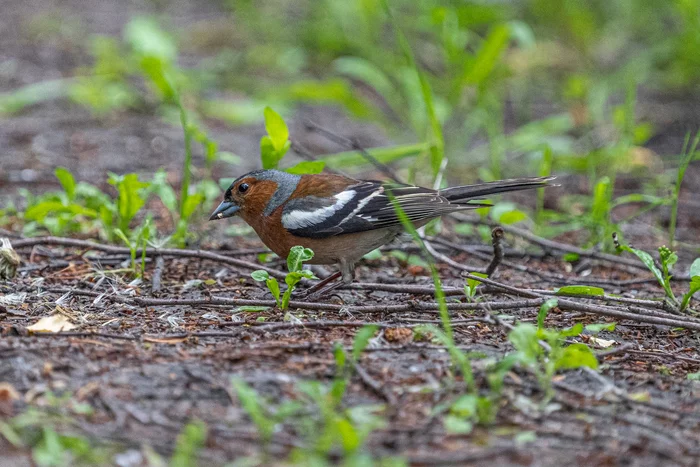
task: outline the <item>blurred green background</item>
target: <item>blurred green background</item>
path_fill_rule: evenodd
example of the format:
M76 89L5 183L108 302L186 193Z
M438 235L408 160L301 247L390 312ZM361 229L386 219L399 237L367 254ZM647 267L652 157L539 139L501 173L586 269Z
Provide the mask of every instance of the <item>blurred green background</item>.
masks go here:
M13 202L5 217L37 202L20 187L36 193L59 185L52 171L63 165L77 178L110 190L106 173L139 173L150 181L157 169L164 169L156 183L176 187L190 171L205 211L218 194L215 182L260 166L258 141L263 134L263 109L269 105L286 119L293 144L281 168L312 158L324 160L328 167L352 174L382 176L354 150L361 146L395 169L402 179L427 186L541 174L557 173L566 188L525 207L506 203L489 215L496 221L528 224L544 236L576 234L571 240L592 247L606 241L611 231L652 211L663 214L642 225L660 234L668 225L678 165L700 123L698 83L700 69L700 2L693 0L636 0L410 1L406 0L218 1L153 0L146 2L4 1L0 25L0 112L2 116L0 196ZM193 163L183 166L182 111L191 130ZM700 177L692 162L685 182L691 184ZM694 228L694 218L681 214L679 226ZM333 132L331 139L309 121ZM698 207L689 195L687 209Z

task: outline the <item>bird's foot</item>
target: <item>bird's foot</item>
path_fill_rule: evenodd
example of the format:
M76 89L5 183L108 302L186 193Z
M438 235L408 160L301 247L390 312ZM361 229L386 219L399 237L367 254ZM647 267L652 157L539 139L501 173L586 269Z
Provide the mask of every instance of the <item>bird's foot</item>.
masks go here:
M334 283L332 282L341 277L341 272L337 272L332 274L308 289L296 294L296 298L304 300L316 299L324 295L342 284L340 281Z

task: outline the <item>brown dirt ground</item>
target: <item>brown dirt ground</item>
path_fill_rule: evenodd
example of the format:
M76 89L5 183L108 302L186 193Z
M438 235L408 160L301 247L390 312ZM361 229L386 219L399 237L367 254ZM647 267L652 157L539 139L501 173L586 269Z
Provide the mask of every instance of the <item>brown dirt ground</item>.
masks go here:
M243 321L232 321L233 306L137 306L133 297L151 297L150 280L154 265L149 260L145 283L130 287L114 276L99 282L87 274L120 266L126 255L84 255L85 250L55 247L20 248L24 263L16 280L0 284L1 293L27 292L23 305L0 307L0 382L10 383L22 398L0 404L0 421L35 407L48 412L46 392L67 393L95 410L91 416L72 415L76 425L66 428L100 441L117 443L124 452L142 447L144 439L160 453L168 455L182 426L196 417L206 422L210 430L202 457L210 466L259 451L259 438L230 389L230 377L241 377L267 397L276 400L295 398L295 381L308 378L329 382L334 373L333 343L351 344L359 322L380 322L395 329L438 318L433 311L353 313L350 309L292 310L295 317L306 323L345 321L347 325L263 328L257 318L265 316L265 325L288 322L279 310L236 315ZM624 350L601 357L603 380L578 370L557 376L556 410L544 416L527 405L543 397L534 379L521 370L506 377L503 406L493 427L479 427L470 435L447 435L439 419L429 416L434 407L457 396L460 377L455 382L446 350L421 342L394 342L386 329L360 360L366 376L354 376L344 403L348 406L384 404L389 426L371 436L367 447L376 455L405 455L416 465L675 465L696 465L700 452L700 384L686 379L686 374L700 371L699 341L695 331L618 319L617 330L600 335ZM21 186L38 192L56 186L51 174L56 165L67 166L79 179L101 184L107 171L151 173L162 166L176 173L182 157L181 131L145 115L122 115L106 123L62 102L32 108L0 124L0 196L13 197ZM117 33L136 8L103 1L99 9L83 9L78 1L60 2L5 0L0 18L0 62L13 60L15 72L0 75L0 91L66 74L85 58L56 46L24 43L20 27L37 11L59 11L79 19L88 32ZM249 271L202 259L166 258L159 298L204 299L212 296L260 300L270 296L248 276ZM516 237L507 236L507 242L526 254L507 259L533 271L578 280L607 280L606 292L634 298L656 298L661 292L653 283L617 286L611 281L650 277L646 272L594 261L577 273L568 271L566 262L534 251ZM490 358L511 351L503 325L480 321L485 311L455 312L457 344ZM639 97L650 110L661 99L668 99L652 149L662 153L678 152L685 129L682 123L697 122L697 107L677 100L652 95ZM364 262L357 273L364 283L431 284L424 270L387 258ZM380 132L327 109L303 108L299 117L310 116L368 146L387 142ZM380 306L431 300L430 296L345 288L325 303ZM241 154L254 154L263 129L259 126L235 129L213 127L211 135L222 148ZM691 241L697 237L697 168L691 168L681 207L681 238ZM198 228L206 246L226 254L261 245L253 239L224 237L223 224ZM70 335L29 336L25 327L59 309L80 326ZM495 279L520 288L552 289L562 282L503 266ZM217 15L215 2L180 1L176 21L185 24ZM551 314L546 324L555 327L611 320L600 316L562 310ZM270 450L280 459L300 440L292 426L285 426L275 437ZM0 438L0 465L31 465L27 451L15 449ZM646 220L630 226L628 234L641 244L659 245ZM537 306L504 309L501 314L523 321L535 321ZM299 129L295 134L318 153L338 150ZM464 281L454 268L439 266L446 286L462 287ZM453 251L448 254L459 262L482 268L488 262ZM184 288L191 279L215 279L215 285ZM477 378L484 388L484 359L474 359ZM533 441L520 444L514 436L526 430L537 434ZM488 294L485 301L516 300L510 295ZM684 251L679 271L686 272L691 253ZM456 239L470 246L474 239ZM255 261L254 253L239 258ZM257 159L245 161L252 169Z

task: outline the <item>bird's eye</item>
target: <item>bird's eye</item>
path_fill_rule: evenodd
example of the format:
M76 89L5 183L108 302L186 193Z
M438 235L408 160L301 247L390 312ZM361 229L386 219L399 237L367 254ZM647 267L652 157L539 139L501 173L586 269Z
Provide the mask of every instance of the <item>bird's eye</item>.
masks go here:
M240 193L244 193L249 189L249 185L246 183L241 183L238 187L239 194Z

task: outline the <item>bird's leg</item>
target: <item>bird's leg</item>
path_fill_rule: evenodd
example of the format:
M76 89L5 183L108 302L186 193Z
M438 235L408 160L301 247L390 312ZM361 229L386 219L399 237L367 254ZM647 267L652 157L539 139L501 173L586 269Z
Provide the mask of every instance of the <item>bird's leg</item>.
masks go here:
M337 271L319 282L315 284L298 295L300 299L301 298L305 298L309 296L314 294L325 287L330 283L335 280L341 277L342 272Z
M325 295L339 287L353 282L355 274L354 273L354 264L343 259L341 259L339 263L339 268L340 270L322 281L307 291L303 298L310 299L316 299L324 295ZM339 277L341 277L341 281L339 281L332 283L330 281Z

